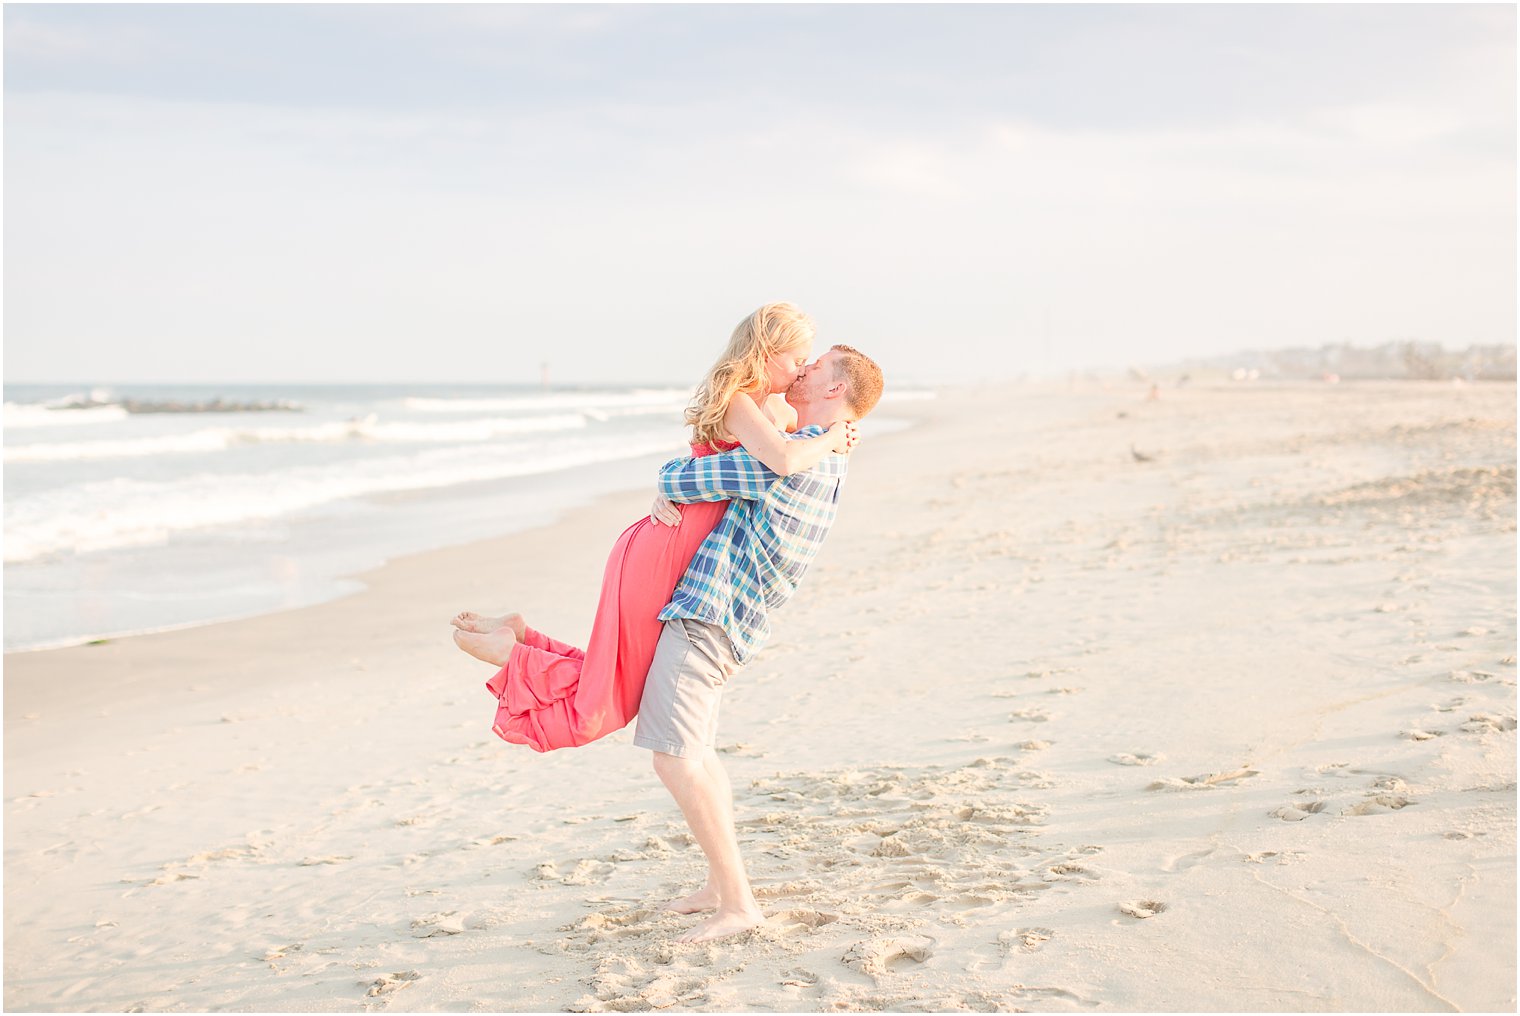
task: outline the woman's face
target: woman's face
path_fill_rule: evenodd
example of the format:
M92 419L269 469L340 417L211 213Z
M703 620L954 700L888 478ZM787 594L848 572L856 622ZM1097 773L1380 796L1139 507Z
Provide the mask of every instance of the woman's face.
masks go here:
M769 386L769 393L774 394L785 393L790 387L811 357L811 344L772 355L766 363Z

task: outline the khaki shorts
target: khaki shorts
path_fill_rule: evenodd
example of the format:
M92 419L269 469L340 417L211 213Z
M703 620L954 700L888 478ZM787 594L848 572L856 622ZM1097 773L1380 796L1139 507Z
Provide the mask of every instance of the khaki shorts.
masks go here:
M678 618L665 622L642 694L633 743L644 748L685 758L699 758L708 747L715 747L719 705L724 684L739 668L726 633L720 627L696 620Z

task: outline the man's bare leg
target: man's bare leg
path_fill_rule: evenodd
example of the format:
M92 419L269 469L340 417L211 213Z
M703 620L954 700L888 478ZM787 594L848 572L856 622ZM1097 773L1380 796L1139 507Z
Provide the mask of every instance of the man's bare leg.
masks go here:
M713 871L710 864L707 879L703 887L696 892L666 905L664 909L683 914L689 914L717 908L720 899ZM724 816L723 820L729 828L734 828L731 785L724 769L721 765L713 748L709 746L705 751L702 760L706 772L716 785L717 795L723 806Z
M743 866L732 818L731 792L726 795L719 788L727 786L726 776L720 781L708 769L705 758L687 759L654 751L653 767L680 807L689 827L709 862L711 883L719 899L714 916L680 937L681 942L700 942L731 936L753 928L765 919L754 897Z
M451 619L451 624L458 629L483 634L489 634L503 627L511 627L518 641L525 640L526 623L521 613L509 613L495 617L490 617L471 611L462 611Z
M462 630L456 630L453 637L456 645L471 656L499 667L506 665L512 650L518 641L512 628L508 627L501 627L488 634L483 634Z

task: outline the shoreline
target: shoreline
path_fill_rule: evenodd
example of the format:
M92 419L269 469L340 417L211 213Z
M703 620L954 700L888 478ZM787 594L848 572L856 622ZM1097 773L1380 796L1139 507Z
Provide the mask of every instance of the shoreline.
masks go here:
M255 609L248 613L174 623L157 627L98 633L35 645L19 646L4 650L4 657L79 648L102 643L112 643L141 637L249 621L262 617L282 615L318 607L366 592L369 587L367 580L379 574L389 565L412 557L479 544L487 544L537 530L551 530L570 513L601 500L623 498L636 494L638 487L621 485L612 489L575 494L562 503L524 517L522 524L493 535L467 537L457 541L396 554L370 566L331 575L323 583L330 592L291 605ZM557 474L543 474L549 480L581 476L603 464L566 469ZM610 464L619 467L644 461L646 456ZM448 488L429 495L442 500Z
M6 1008L15 1009L417 1010L1007 1010L1506 1009L1514 1006L1515 790L1514 389L1397 385L1302 387L1237 398L1233 389L1062 391L970 389L917 405L918 425L858 448L834 530L766 647L725 693L718 748L733 782L741 845L768 922L744 940L676 947L673 936L693 922L657 909L701 880L701 857L628 728L587 747L539 755L490 735L489 668L454 649L446 620L458 609L524 608L534 626L575 643L589 630L601 568L618 532L646 509L647 491L606 495L542 528L390 560L353 596L275 615L6 658Z
M627 487L596 493L554 508L549 518L504 533L398 555L372 567L340 576L338 581L356 587L316 602L239 617L179 625L44 648L7 650L2 656L8 669L24 660L37 661L46 672L66 672L70 667L101 664L134 668L155 653L166 638L182 638L196 643L196 652L222 638L243 639L248 625L258 632L289 622L307 632L345 626L369 610L364 598L374 596L390 602L397 587L412 587L417 577L464 571L472 560L509 558L525 548L571 545L577 548L578 568L567 565L560 583L565 592L544 605L539 615L550 628L571 643L584 643L596 605L596 580L621 531L647 513L652 496L654 469L649 469L649 488ZM481 573L462 583L458 603L436 618L443 626L460 609L490 609L504 594L489 589L490 574ZM933 409L915 411L908 406L934 406L934 400L912 400L897 417L905 418L903 426L872 440L872 444L933 425ZM7 682L5 689L7 718L15 701L26 705L29 689ZM462 656L450 642L449 652ZM543 570L549 570L546 554Z
M280 587L267 575L268 563L253 550L241 555L233 548L212 546L210 551L226 581L240 588L246 583L265 582L252 597L257 603L212 616L133 627L104 628L7 647L4 655L43 652L240 621L311 607L363 592L365 577L402 557L496 539L551 525L566 512L602 497L651 489L658 466L682 448L676 441L667 452L648 453L502 480L489 480L420 491L371 495L360 502L376 507L382 536L344 544L325 537L333 522L298 518L279 523L288 530L290 551L309 571L294 586ZM122 555L141 554L143 558L126 566L129 570L161 566L162 560L174 560L186 568L197 541L209 538L193 530L178 536L186 542L173 548L125 548L105 552L106 562L130 560ZM922 400L912 396L888 405L880 421L887 426L877 440L914 425L913 407ZM68 563L83 576L97 579L103 561L88 555ZM14 622L25 603L26 592L21 590L9 604ZM30 561L6 565L24 572ZM420 539L417 532L451 533Z

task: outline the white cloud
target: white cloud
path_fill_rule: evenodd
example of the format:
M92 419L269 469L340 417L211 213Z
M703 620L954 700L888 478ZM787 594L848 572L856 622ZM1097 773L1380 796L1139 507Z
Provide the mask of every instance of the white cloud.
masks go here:
M13 377L61 377L88 361L102 378L244 377L342 379L505 377L516 353L551 347L589 379L680 380L704 367L713 340L754 304L781 297L801 301L836 335L928 372L957 370L919 349L974 351L987 372L1052 367L1062 361L1164 358L1185 350L1413 335L1462 341L1514 340L1514 129L1511 100L1468 101L1485 74L1473 72L1417 98L1327 96L1304 111L1099 127L973 107L931 123L846 115L837 102L774 108L693 86L657 100L618 93L487 106L470 102L399 108L19 91L6 96L6 369ZM480 13L524 26L520 11Z

